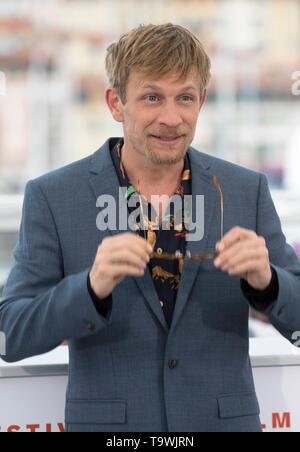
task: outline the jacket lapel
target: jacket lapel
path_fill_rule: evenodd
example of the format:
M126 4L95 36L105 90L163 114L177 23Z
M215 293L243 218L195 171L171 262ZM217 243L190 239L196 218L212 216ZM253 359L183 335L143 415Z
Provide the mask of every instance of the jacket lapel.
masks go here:
M220 227L221 223L220 210L220 195L214 183L214 175L209 171L210 167L205 164L205 155L190 147L189 152L191 165L192 177L192 202L193 222L197 218L196 213L196 205L195 196L200 195L204 195L204 235L202 240L198 241L189 241L187 244L187 249L191 254L206 253L215 253L215 245L220 239L221 235L221 231ZM202 264L201 261L186 259L177 296L176 304L170 332L173 332L182 314L188 300L190 293Z

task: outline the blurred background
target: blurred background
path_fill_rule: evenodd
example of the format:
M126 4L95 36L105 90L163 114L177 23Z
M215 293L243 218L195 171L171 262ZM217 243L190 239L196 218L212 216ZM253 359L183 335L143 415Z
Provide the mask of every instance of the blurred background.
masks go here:
M269 179L274 199L288 239L300 257L300 126L300 0L0 0L0 293L12 262L12 251L17 240L24 187L28 180L93 153L109 137L122 135L121 125L114 122L105 104L103 95L106 84L104 62L107 46L130 29L140 24L171 22L182 24L197 34L203 42L212 60L213 79L210 86L208 100L201 114L194 145L205 152L265 173Z

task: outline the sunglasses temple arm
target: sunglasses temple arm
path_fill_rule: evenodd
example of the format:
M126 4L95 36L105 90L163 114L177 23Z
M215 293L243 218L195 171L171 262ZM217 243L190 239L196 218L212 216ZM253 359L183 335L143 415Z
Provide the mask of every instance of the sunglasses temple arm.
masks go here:
M217 177L218 176L214 176L214 184L218 190L220 195L221 221L221 240L223 239L224 235L224 198L221 186Z

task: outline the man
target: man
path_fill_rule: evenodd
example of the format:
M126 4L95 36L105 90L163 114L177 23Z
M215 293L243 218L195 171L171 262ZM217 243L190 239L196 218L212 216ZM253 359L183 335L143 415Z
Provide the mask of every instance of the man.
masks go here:
M5 359L12 362L52 350L64 340L68 340L70 353L69 383L66 406L66 431L151 431L155 432L242 431L261 431L258 406L249 358L248 317L250 305L268 316L273 325L291 342L294 331L300 330L300 265L291 247L287 245L270 194L265 176L206 155L190 147L195 134L197 119L204 102L210 77L210 61L198 39L184 27L166 24L158 26L139 26L108 48L106 64L110 84L106 91L106 101L114 119L123 124L124 138L108 140L93 156L29 182L26 188L20 237L15 253L15 263L4 291L4 298L0 307L0 328L6 335L7 347ZM177 223L175 215L168 210L168 202L175 195L180 198L204 196L204 237L195 241L189 227L188 213L184 209L184 226ZM126 198L126 215L133 214L130 200L139 200L140 221L134 221L123 230L118 226L103 230L101 195L111 196L119 207ZM193 201L192 217L200 221ZM119 187L124 188L125 197L119 197ZM164 195L161 201L152 195ZM162 228L167 222L171 228Z

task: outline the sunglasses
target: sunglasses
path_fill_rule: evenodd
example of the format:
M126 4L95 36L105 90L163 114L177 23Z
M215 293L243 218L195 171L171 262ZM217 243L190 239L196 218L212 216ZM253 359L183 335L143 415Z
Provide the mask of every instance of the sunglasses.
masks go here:
M192 260L200 261L209 260L214 260L218 255L218 253L207 253L193 254L189 251L186 252L185 257L181 252L177 251L176 253L165 253L160 248L150 255L150 259L166 260L170 261L178 260L180 268L183 269L183 263L185 259ZM219 193L220 197L220 214L221 219L220 232L220 240L222 240L224 236L224 198L221 186L217 177L218 176L214 176L213 181L214 185L217 189ZM145 217L143 209L143 204L140 198L140 202L143 218L143 224L145 224ZM143 231L145 239L149 242L149 234L147 238L147 235L144 227Z

